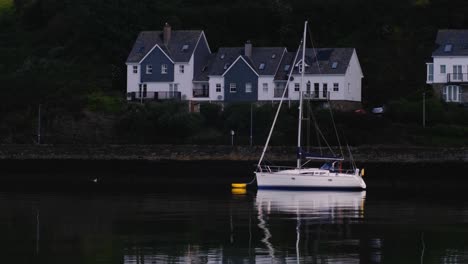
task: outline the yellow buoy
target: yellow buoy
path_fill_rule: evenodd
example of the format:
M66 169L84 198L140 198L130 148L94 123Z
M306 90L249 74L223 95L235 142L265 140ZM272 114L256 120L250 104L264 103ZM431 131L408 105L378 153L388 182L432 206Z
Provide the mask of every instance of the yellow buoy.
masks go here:
M232 194L237 195L243 195L247 193L247 190L244 188L234 188L231 190Z
M364 177L365 173L365 171L363 167L361 170L361 177Z
M241 188L245 189L247 185L248 184L242 183L232 183L231 186L233 188Z

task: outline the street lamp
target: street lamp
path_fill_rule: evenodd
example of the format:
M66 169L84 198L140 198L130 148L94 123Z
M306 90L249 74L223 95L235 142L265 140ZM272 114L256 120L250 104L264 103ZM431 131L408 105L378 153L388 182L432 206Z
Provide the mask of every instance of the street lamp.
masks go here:
M231 144L233 147L234 143L234 137L235 133L234 130L231 130Z

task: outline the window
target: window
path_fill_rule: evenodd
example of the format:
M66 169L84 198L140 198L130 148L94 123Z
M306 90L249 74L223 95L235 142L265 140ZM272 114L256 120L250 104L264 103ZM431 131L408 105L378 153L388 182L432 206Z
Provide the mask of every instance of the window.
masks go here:
M267 93L268 91L268 83L263 83L263 92Z
M444 52L451 52L452 50L452 44L446 44L444 48Z
M139 98L146 98L147 96L147 84L139 84Z
M236 83L230 83L230 93L236 93L237 91Z
M245 92L247 93L251 93L252 91L252 83L246 83L245 86Z
M462 87L454 85L450 85L443 88L443 97L446 102L460 102L461 88Z
M318 98L319 94L319 83L314 83L314 97L317 98Z
M179 73L183 74L184 72L184 65L179 65Z
M453 75L452 79L455 80L461 81L462 79L462 65L453 65Z
M264 70L265 68L265 63L261 63L259 66L259 70Z
M224 70L228 69L228 68L230 64L231 63L226 63L224 66Z
M189 46L190 45L185 44L185 46L184 44L181 50L182 52L186 52L188 50Z
M427 81L432 82L433 80L433 73L434 67L433 69L433 64L431 63L432 64L427 64L428 68L426 69L428 70L427 77Z
M161 74L167 74L167 68L168 70L167 64L162 64L161 67Z
M331 67L333 68L331 69L336 69L338 65L338 62L333 62Z
M152 74L152 65L146 65L146 74Z
M288 64L284 66L284 71L287 72L289 71L290 67L290 65Z
M294 86L294 91L300 91L300 83L295 83Z
M275 59L276 58L276 54L274 52L271 57L271 59Z
M440 73L446 73L446 65L440 65Z
M221 92L221 85L222 84L218 83L216 85L216 92Z
M333 91L339 91L339 83L333 83Z
M322 96L325 98L329 97L328 96L328 85L327 83L323 83L323 85Z
M134 74L138 73L138 66L133 66L133 72Z

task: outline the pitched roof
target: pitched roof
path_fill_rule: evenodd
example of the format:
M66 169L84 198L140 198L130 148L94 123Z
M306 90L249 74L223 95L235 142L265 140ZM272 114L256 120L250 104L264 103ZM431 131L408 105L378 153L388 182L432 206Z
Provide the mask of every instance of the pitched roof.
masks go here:
M345 74L355 48L319 48L315 49L307 48L305 59L306 63L305 74ZM285 56L275 77L275 80L286 80L287 74L289 73L290 69L286 71L285 66L290 64L290 67L294 67L293 74L299 74L299 68L292 65L296 54L296 52L289 52ZM297 58L296 65L302 60L302 51L300 51Z
M215 53L211 53L213 54L210 54L207 60L207 64L202 66L199 70L198 72L194 72L194 77L193 81L198 82L204 82L209 81L209 77L208 76L210 72L214 61L217 54Z
M436 41L437 46L432 55L435 56L468 56L468 30L459 30L446 29L442 30L439 30L437 34Z
M242 56L256 72L260 75L275 75L276 70L280 62L283 53L285 49L284 47L253 47L251 57L244 56L244 47L221 47L216 54L212 60L209 75L222 75L232 64L239 56Z
M160 46L163 51L175 62L188 62L193 52L202 31L200 30L173 30L171 33L171 37L167 46L164 44L162 31L143 31L139 34L127 59L127 63L133 63L140 62L143 58L156 44ZM183 49L184 45L188 45L187 49Z

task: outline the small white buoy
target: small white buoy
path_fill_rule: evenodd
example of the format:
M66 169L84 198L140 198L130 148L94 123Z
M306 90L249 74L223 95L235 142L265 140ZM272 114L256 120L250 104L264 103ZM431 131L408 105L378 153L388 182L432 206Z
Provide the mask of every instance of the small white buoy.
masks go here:
M97 183L98 179L99 178L94 178L93 181L95 183Z

